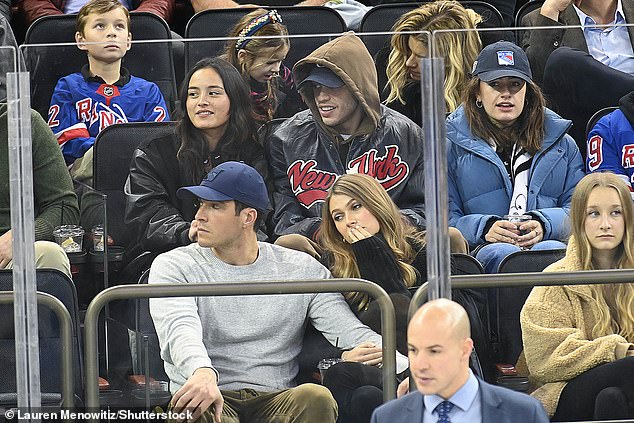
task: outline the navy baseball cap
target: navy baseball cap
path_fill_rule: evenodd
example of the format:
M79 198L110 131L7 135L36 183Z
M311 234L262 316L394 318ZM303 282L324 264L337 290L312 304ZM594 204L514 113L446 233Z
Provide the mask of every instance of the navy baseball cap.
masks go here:
M307 82L311 82L319 84L329 88L337 88L341 87L345 84L343 80L336 75L333 71L326 67L322 66L316 65L312 70L308 76L299 84L298 88L302 86Z
M198 186L193 186L183 187L177 190L177 196L180 198L186 198L190 196L194 196L207 201L226 201L235 200L261 211L265 211L269 209L269 200L266 185L261 175L252 167L241 162L229 161L221 164L212 169Z
M520 47L513 43L506 41L499 41L485 47L480 53L473 65L472 76L477 76L481 81L490 82L501 77L516 77L528 82L532 81L532 74L529 62L526 54Z

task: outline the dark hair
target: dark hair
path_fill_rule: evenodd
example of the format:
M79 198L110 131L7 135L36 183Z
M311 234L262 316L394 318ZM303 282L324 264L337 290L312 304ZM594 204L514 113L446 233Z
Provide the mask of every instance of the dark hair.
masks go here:
M199 183L206 174L204 162L209 159L210 151L207 143L201 132L193 125L187 112L187 98L189 83L194 73L202 69L210 68L216 70L223 82L224 88L230 101L230 115L228 124L216 150L220 155L223 162L229 160L242 161L253 165L256 160L263 155L263 149L257 138L257 129L256 124L252 117L252 106L249 89L238 71L225 60L218 58L206 58L201 60L192 67L184 78L179 95L180 104L177 112L179 119L176 131L181 143L177 156L180 165L188 172L194 183Z
M545 104L545 100L539 87L533 82L526 82L526 93L523 111L513 124L505 128L498 128L489 118L485 110L476 106L476 100L480 87L481 80L475 75L467 84L464 96L464 109L472 134L484 140L494 140L499 146L508 146L517 140L520 146L524 147L530 154L535 154L542 147L544 136Z
M263 227L266 211L255 209L257 213L256 219L253 226L254 231L258 232L257 231L260 226L262 226L263 230L266 231L266 228ZM246 204L236 200L234 200L235 208L235 215L238 216L240 215L241 211L247 208L255 208Z

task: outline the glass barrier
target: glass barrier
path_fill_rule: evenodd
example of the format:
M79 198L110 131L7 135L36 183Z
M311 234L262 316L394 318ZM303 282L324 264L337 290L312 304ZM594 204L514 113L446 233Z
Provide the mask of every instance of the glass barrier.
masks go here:
M31 77L32 107L41 113L61 142L70 142L79 126L85 138L95 138L98 131L104 134L94 145L114 143L114 152L99 154L96 147L92 158L77 168L75 189L80 204L79 224L84 232L85 261L97 268L86 285L95 291L120 283L135 283L155 254L189 241L189 233L182 232L194 218L195 205L178 199L174 193L179 186L197 184L218 157L208 154L196 163L197 169L180 165L176 157L181 135L173 136L175 125L157 125L158 121L178 120L182 116L195 116L195 104L188 108L188 99L201 95L199 87L190 82L190 93L177 94L176 88L201 58L226 51L233 55L243 79L224 74L223 86L231 102L242 102L237 91L238 82L247 81L256 105L255 114L246 116L244 127L264 123L259 132L275 175L285 186L270 187L282 193L274 201L290 201L301 219L319 220L327 189L344 173L368 173L378 180L413 223L424 214L427 220L427 274L419 279L437 283L435 298L451 296L448 226L458 226L472 249L482 243L481 234L471 233L458 220L474 211L456 209L456 201L468 198L487 181L485 174L466 172L447 149L447 141L463 130L472 131L460 106L469 87L468 76L482 47L499 40L529 40L531 35L551 33L554 29L518 28L449 31L363 32L345 53L349 75L342 82L353 86L353 94L373 126L373 134L389 135L386 126L407 130L407 138L383 139L371 148L352 143L336 149L321 126L301 138L300 122L312 122L315 117L343 136L365 128L363 118L357 126L348 125L355 115L337 122L337 103L309 85L304 94L313 107L311 112L289 79L294 64L320 46L336 38L336 33L279 37L225 38L211 31L195 39L132 41L122 63L131 74L156 84L165 101L165 108L146 93L142 104L153 103L149 115L135 118L115 98L124 96L125 85L114 81L70 99L63 110L64 85L59 79L79 71L87 64L86 53L74 43L25 45L20 48ZM143 143L145 147L155 138L176 144L157 153L167 155L151 171L170 176L169 182L144 186L149 180L128 178L131 163L137 172L145 172L134 151ZM146 372L148 362L153 377L153 342L126 319L111 315L112 319L135 332L107 344L131 347L135 374ZM585 124L578 125L576 116L565 115L566 106L556 107L557 101L578 101L577 97L567 94L558 99L546 90L549 79L533 70L533 80L544 89L548 106L574 122L573 131L583 125L584 136L575 139L585 156ZM171 227L181 238L167 242L148 230L149 216L155 214L165 220L175 216L182 226ZM277 149L281 119L265 123L272 118L287 118L304 113L283 125L298 125L288 133L298 136L297 148ZM276 48L263 60L249 56L246 47L250 43ZM556 76L568 72L575 77L587 68L574 66L548 67ZM104 255L89 253L99 235L101 225ZM413 120L423 131L379 104L387 99L390 107ZM129 270L128 265L148 250L150 256L137 269ZM277 72L277 46L290 48ZM106 134L115 122L126 130L107 139ZM269 228L272 235L291 225L290 219L281 226ZM331 83L327 76L315 74L315 83ZM277 85L270 91L266 82L279 74ZM551 82L571 83L574 78L550 78ZM121 256L121 264L113 264L110 252ZM624 92L612 95L611 105L616 105ZM150 120L152 124L135 126L133 120ZM168 194L156 201L157 187ZM482 109L475 103L475 114L489 106L482 100ZM87 78L76 73L75 80L85 84ZM244 109L229 112L245 118ZM593 84L588 90L602 89L603 84ZM504 114L515 105L501 105ZM509 58L495 55L496 64ZM84 293L87 301L95 295L93 291ZM298 74L302 80L309 75L300 69ZM58 101L50 102L57 87ZM100 166L111 171L91 172ZM86 44L82 48L101 46L105 44ZM340 60L331 53L325 60ZM499 216L514 214L505 209ZM620 84L619 89L627 91L627 84ZM274 216L276 222L286 217ZM154 151L144 150L146 157Z

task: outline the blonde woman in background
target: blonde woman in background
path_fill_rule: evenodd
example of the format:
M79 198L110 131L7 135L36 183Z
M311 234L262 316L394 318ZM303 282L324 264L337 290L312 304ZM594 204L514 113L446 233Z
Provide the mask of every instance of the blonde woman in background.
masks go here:
M443 57L445 61L445 100L447 112L452 112L460 105L462 93L468 79L472 65L483 45L476 31L464 32L465 29L474 29L483 19L471 9L466 9L456 1L435 1L421 6L405 14L393 25L392 32L399 32L449 30L464 30L453 33L444 33L435 38L435 57ZM386 70L379 69L379 75L387 75L382 94L387 105L407 116L420 125L422 120L421 111L421 95L420 86L421 72L418 61L429 56L430 42L428 34L394 34L391 39L389 55ZM386 63L379 56L376 63Z
M634 418L634 283L534 287L520 315L525 355L530 375L539 386L532 395L541 401L554 421L605 420ZM573 194L570 213L572 232L564 258L548 267L545 271L556 272L634 268L634 209L628 187L618 176L610 173L592 173L581 180Z

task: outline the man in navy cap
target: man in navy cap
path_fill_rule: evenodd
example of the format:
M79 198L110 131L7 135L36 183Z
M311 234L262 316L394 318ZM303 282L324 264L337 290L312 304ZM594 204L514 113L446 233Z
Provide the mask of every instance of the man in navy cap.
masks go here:
M352 33L347 33L320 47L296 64L293 71L295 80L299 82L299 90L310 109L298 113L281 124L269 137L269 158L274 184L273 202L275 210L273 218L275 235L300 234L314 239L321 220L321 206L331 185L337 176L347 173L363 173L375 177L387 191L405 216L415 225L424 228L423 141L421 128L403 115L380 104L377 76L374 61L362 41Z
M288 422L336 422L337 406L329 391L322 386L313 384L293 385L298 371L297 358L302 346L306 317L332 344L348 350L366 341L381 345L381 337L358 321L341 294L302 294L295 295L182 298L150 299L150 308L161 346L161 352L173 397L170 405L177 412L192 411L192 420L202 417L205 422L274 421L279 416L286 416ZM329 271L309 255L273 245L257 241L255 227L270 205L264 181L256 170L243 163L225 162L212 170L199 186L180 188L178 195L198 198L200 205L195 217L198 224L198 239L196 243L159 255L151 267L149 283L206 283L221 282L234 283L271 280L295 280L330 278ZM406 358L401 356L397 363L400 372L406 367Z

